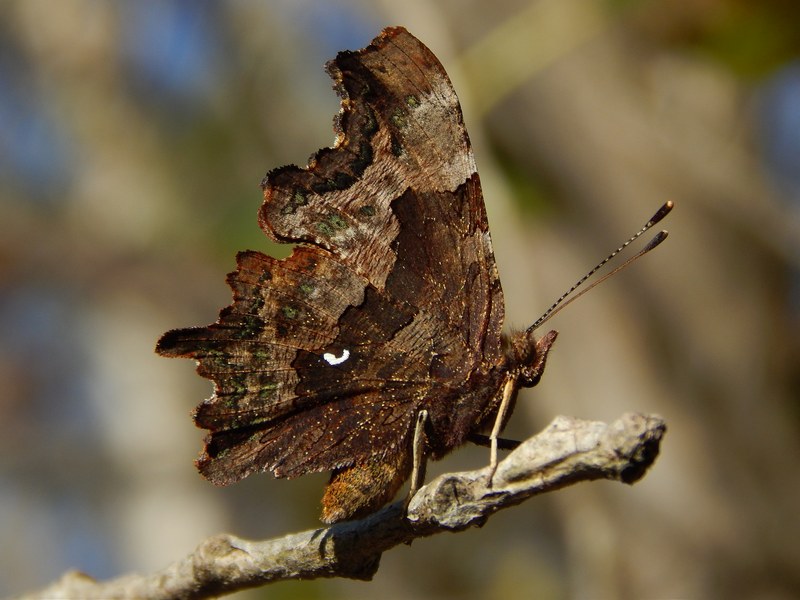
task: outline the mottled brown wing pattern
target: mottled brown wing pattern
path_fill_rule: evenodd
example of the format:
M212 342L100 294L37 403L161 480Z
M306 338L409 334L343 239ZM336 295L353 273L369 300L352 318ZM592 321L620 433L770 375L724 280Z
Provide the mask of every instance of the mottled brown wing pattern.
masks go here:
M337 520L377 507L393 494L407 476L409 444L417 411L428 408L434 430L444 432L459 418L461 430L446 437L437 455L464 441L470 421L484 413L494 391L476 395L469 405L459 398L468 379L486 375L500 359L503 300L492 251L478 177L456 94L440 63L428 49L402 28L389 28L362 51L341 53L326 66L342 99L335 146L318 151L306 168L287 166L269 172L262 183L265 199L259 214L260 225L273 240L303 244L287 259L277 260L253 251L239 254L237 270L228 277L235 299L212 326L167 332L158 344L160 354L197 358L198 372L216 383L215 395L196 409L196 423L211 432L198 466L214 483L227 484L256 471L271 471L280 476L296 476L310 471L335 470L325 501L325 520Z
M227 484L257 470L271 470L282 476L298 475L309 470L331 470L357 458L360 452L347 453L347 447L354 445L363 455L376 445L361 444L349 419L346 428L326 431L327 443L320 442L312 454L303 449L315 438L312 432L325 430L318 425L336 422L324 416L338 410L347 415L345 405L359 399L349 413L365 416L381 413L379 392L394 386L393 394L399 398L417 396L412 374L391 384L377 377L371 347L380 345L402 321L396 319L403 313L393 312L393 319L358 320L359 330L344 329L351 357L343 365L331 365L323 358L326 350L341 356L341 350L331 345L339 328L338 320L347 309L364 305L365 280L340 263L329 253L313 247L298 247L290 257L281 261L256 252L240 252L237 270L227 278L234 291L234 303L222 311L218 322L207 327L169 331L159 342L158 351L164 355L197 358L199 374L216 382L215 395L195 409L196 424L211 431L206 451L199 464L202 473L216 483ZM291 468L279 468L292 453L297 454ZM366 348L357 348L347 336L360 339ZM347 444L339 444L331 436L347 437ZM324 449L336 446L336 453Z
M479 180L458 100L443 67L427 48L402 28L388 29L367 48L357 52L344 52L328 65L344 107L337 120L340 131L335 147L319 151L306 170L291 166L272 171L265 180L264 199L259 221L266 232L277 241L313 243L330 250L366 277L380 291L395 268L403 267L391 296L443 318L446 326L461 333L471 353L483 352L490 363L498 356L503 315L503 300L493 256ZM401 252L398 236L406 239Z
M410 421L413 415L414 397L406 386L398 386L396 390L384 385L380 390L353 387L339 396L302 413L302 418L287 418L276 420L273 427L266 428L256 427L224 430L211 435L205 454L200 461L201 472L214 482L236 481L256 470L272 471L277 477L293 477L316 471L330 471L364 461L365 454L376 462L405 450L398 446L404 443L404 434L412 425ZM393 398L395 402L386 402L387 398Z
M234 290L234 303L221 312L218 322L207 327L173 330L162 336L157 349L161 354L198 359L198 373L218 383L215 396L197 408L196 417L198 425L213 431L237 424L253 424L268 421L295 409L298 399L294 391L299 380L291 365L299 349L313 349L327 344L334 338L338 318L348 305L361 303L364 291L364 279L345 268L327 253L311 247L297 247L290 259L278 260L256 252L241 252L238 257L238 269L229 275L228 282Z

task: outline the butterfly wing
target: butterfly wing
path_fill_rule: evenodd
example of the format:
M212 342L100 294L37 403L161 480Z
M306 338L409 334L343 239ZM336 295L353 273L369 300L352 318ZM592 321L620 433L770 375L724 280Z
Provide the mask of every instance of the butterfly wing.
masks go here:
M341 53L328 66L342 100L335 146L318 152L304 169L292 165L271 171L263 181L264 203L258 216L261 226L274 240L301 244L288 259L277 260L253 251L239 254L237 270L228 277L235 299L212 326L167 332L157 345L160 354L197 358L199 374L215 381L216 393L196 410L196 423L211 432L198 468L215 483L227 484L258 470L289 477L320 470L363 469L380 462L397 466L387 478L395 489L407 477L409 445L416 413L423 407L430 411L433 428L444 450L464 440L467 425L485 408L485 397L464 408L455 405L467 380L499 359L503 305L477 173L457 97L440 63L428 49L402 28L387 29L362 51ZM378 490L366 491L375 501Z

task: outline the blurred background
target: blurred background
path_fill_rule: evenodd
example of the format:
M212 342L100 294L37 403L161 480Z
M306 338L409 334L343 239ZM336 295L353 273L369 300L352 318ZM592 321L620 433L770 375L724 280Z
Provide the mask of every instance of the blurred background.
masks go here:
M314 0L230 1L4 0L0 5L0 535L0 596L35 590L74 567L98 578L158 570L191 551L206 537L226 530L253 539L315 528L325 474L286 481L258 475L230 488L216 488L199 477L192 464L204 434L191 423L189 411L212 391L189 361L159 359L152 348L165 329L211 323L231 298L223 279L241 248L287 255L258 230L259 182L268 169L288 163L305 164L310 153L333 142L331 122L339 103L321 66L339 50L363 48L385 25L404 25L437 53L458 90L479 167L511 326L524 329L584 272L640 226L665 199L675 201L667 244L549 321L561 333L540 386L522 394L507 435L527 438L559 414L610 421L627 411L659 412L669 424L661 455L650 473L632 488L608 482L578 485L497 514L483 529L428 539L386 553L373 583L334 580L280 583L240 598L795 598L800 596L800 393L800 20L795 2L728 0L446 0ZM429 467L433 473L485 465L486 449L466 448Z

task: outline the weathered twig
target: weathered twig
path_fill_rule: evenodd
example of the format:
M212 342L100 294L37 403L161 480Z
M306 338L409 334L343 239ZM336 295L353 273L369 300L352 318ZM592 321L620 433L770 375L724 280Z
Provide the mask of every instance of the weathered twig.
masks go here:
M535 495L586 480L608 479L631 483L641 478L657 456L665 425L661 417L627 413L611 425L559 416L542 432L524 442L500 463L491 483L487 479L487 469L442 475L420 489L404 511L403 502L396 503L362 520L347 522L266 541L246 541L227 534L215 536L202 543L192 554L153 575L129 575L106 582L98 582L79 572L70 572L44 590L24 597L29 599L82 598L113 598L196 599L213 597L280 580L343 577L367 580L377 571L381 554L396 545L444 531L455 531L483 524L492 513Z

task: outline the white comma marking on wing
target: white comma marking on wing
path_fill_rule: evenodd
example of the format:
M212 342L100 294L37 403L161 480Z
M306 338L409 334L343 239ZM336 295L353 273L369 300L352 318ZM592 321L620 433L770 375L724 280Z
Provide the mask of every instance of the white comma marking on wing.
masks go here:
M331 353L324 353L323 356L324 360L333 366L338 365L346 361L350 357L350 353L348 349L343 349L341 355L337 356Z

